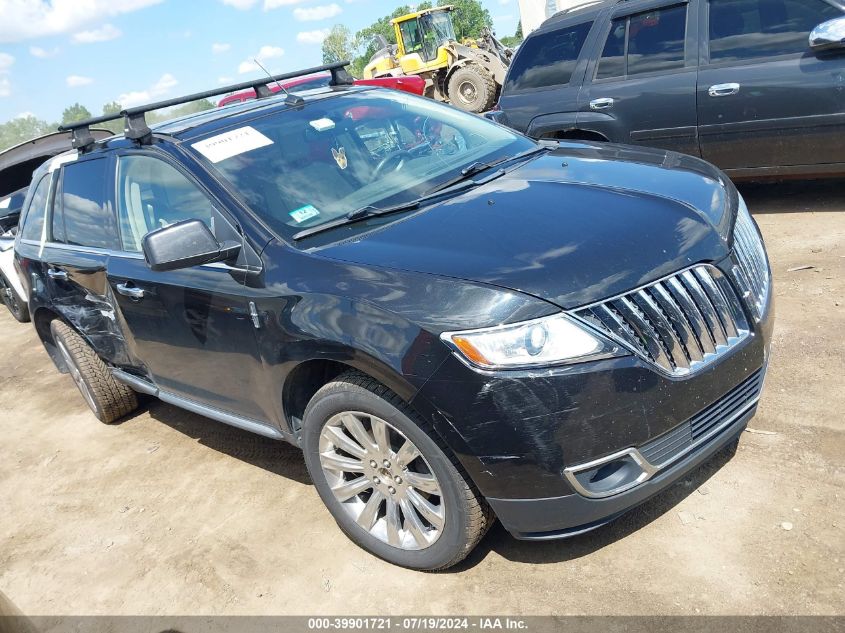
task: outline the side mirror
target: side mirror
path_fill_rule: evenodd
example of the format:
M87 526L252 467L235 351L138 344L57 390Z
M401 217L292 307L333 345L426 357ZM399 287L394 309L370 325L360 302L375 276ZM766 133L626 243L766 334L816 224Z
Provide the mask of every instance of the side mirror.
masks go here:
M815 51L822 51L845 48L845 16L832 19L819 25L813 29L809 36L809 44L811 49Z
M183 221L152 231L143 237L142 244L145 260L153 271L168 271L216 262L231 261L237 257L242 246L235 241L219 244L203 221L195 219Z

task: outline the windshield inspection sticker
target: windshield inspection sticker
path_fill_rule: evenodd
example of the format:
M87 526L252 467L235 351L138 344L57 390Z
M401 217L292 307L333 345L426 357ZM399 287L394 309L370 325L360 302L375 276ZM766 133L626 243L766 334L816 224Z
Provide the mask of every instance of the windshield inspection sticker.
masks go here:
M321 132L335 128L335 123L330 119L325 117L320 119L312 120L309 124L316 130Z
M301 223L309 219L320 215L319 211L314 206L309 204L292 211L288 213L297 223Z
M213 163L217 163L227 159L265 146L272 145L273 141L252 127L246 126L192 144L193 148L207 158Z

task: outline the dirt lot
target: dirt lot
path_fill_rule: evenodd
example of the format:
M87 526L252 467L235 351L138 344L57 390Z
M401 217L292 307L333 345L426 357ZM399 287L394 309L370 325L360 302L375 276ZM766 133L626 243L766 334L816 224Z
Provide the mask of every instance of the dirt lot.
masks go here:
M310 484L298 451L157 402L116 426L102 426L89 413L69 377L57 373L28 325L17 325L4 310L0 316L0 421L3 451L0 461L0 589L26 614L447 614L452 613L547 614L845 614L845 344L845 182L747 186L742 188L766 238L774 269L777 319L772 367L759 411L734 458L721 454L696 474L607 527L572 540L547 543L518 543L497 525L467 561L447 574L423 574L392 567L356 548L338 530Z

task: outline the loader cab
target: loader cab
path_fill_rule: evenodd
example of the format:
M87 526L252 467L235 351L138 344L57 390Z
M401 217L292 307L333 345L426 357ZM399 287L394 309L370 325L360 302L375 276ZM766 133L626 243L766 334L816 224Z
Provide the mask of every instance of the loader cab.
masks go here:
M426 70L434 70L448 66L448 58L443 46L450 41L457 41L451 17L452 7L447 6L407 14L393 20L398 48L398 56L400 65L404 73L414 73Z

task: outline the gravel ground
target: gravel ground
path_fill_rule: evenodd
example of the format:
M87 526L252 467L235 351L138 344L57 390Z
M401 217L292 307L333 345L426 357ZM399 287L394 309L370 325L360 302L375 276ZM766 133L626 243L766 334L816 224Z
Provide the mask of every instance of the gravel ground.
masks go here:
M58 374L29 326L16 324L4 310L0 316L0 430L3 452L0 462L0 590L26 614L516 614L844 614L845 578L845 415L845 182L747 185L741 188L765 235L774 270L777 315L772 366L760 407L734 458L722 453L693 475L607 527L571 540L545 543L518 543L497 524L467 561L447 573L424 574L393 567L361 551L342 535L312 489L298 449L235 430L156 401L116 426L101 426L88 411L68 376Z

